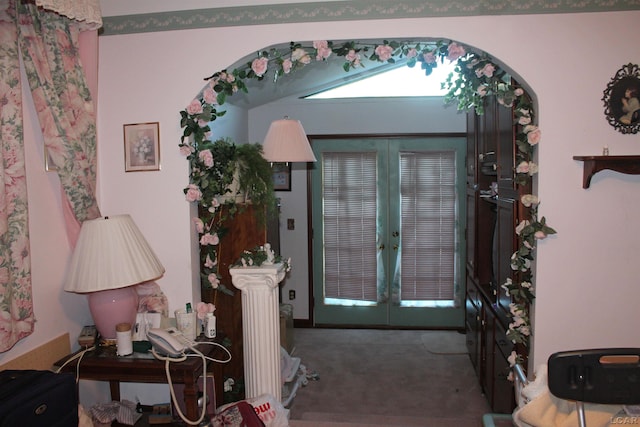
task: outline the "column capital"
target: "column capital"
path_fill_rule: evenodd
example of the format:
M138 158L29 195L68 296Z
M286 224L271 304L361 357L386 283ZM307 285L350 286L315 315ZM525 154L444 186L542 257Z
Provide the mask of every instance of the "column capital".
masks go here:
M274 289L284 278L286 274L283 263L276 263L278 264L256 266L240 267L230 267L229 270L232 280L233 285L242 291L246 289L250 286L266 286Z

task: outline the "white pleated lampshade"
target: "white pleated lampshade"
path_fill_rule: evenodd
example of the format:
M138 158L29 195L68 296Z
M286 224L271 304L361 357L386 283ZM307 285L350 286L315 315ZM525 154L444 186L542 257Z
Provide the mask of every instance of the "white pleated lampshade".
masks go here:
M316 158L311 148L304 130L300 121L284 118L284 119L273 121L270 126L266 135L263 145L263 155L266 160L270 162L315 162Z
M129 215L116 215L84 221L70 264L65 287L66 291L78 293L87 293L126 287L159 278L166 271L138 228Z

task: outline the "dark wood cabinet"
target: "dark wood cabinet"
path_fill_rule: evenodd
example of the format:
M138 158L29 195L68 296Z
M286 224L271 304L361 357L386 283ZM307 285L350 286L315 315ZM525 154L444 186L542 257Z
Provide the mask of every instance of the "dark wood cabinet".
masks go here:
M224 222L226 232L220 242L218 255L219 271L222 283L234 292L232 296L206 288L202 289L202 300L216 305L216 318L218 330L230 341L232 358L230 363L223 365L224 378L231 377L236 381L244 377L243 360L242 305L241 291L235 288L232 283L229 271L229 267L239 259L242 252L264 244L267 238L266 224L256 216L253 205L244 205L229 219ZM223 218L228 216L227 207L223 207Z
M466 216L467 272L466 328L468 352L482 388L493 411L499 413L511 413L515 405L513 383L508 379L509 371L508 358L515 346L506 336L510 298L500 286L514 274L511 265L511 257L518 244L515 228L524 213L519 206L519 194L524 190L517 187L514 179L515 169L515 142L513 110L498 104L494 98L487 98L484 107L484 115L478 115L469 111L467 118L467 156L467 174Z
M466 339L468 352L483 391L493 411L497 413L511 413L515 407L514 383L508 379L510 369L508 358L514 348L513 344L506 336L504 321L504 316L499 316L499 310L496 305L491 302L485 291L478 288L475 283L468 281L466 305Z

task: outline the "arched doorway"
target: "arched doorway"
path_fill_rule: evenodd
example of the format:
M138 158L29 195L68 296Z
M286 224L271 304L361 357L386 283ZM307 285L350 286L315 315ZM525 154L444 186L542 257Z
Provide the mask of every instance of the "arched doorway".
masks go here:
M515 114L517 154L516 165L532 163L535 147L539 139L539 130L535 125L534 100L524 89L526 84L521 84L522 88L515 87L503 77L507 74L507 67L500 64L484 52L476 52L471 48L450 40L423 39L422 41L401 42L384 40L361 42L345 41L341 42L317 41L306 44L292 42L287 45L272 46L261 50L254 57L240 60L236 67L214 73L209 79L209 84L196 98L206 108L195 115L183 112L182 126L185 130L185 136L193 137L196 154L198 141L206 138L210 127L201 125L206 115L211 121L221 116L222 106L229 98L240 99L245 93L251 96L251 89L256 87L271 88L276 87L278 91L283 91L283 85L277 85L281 80L286 79L288 91L299 88L306 79L317 82L318 75L328 76L327 69L308 66L315 63L331 65L330 59L339 58L338 67L345 71L355 70L366 57L374 65L394 64L399 60L406 61L408 65L419 65L426 70L443 60L457 61L461 77L449 83L450 92L446 99L457 103L460 109L476 108L477 113L482 114L483 98L494 95L500 104L510 107L516 105ZM525 342L531 328L528 313L522 314L534 296L526 292L522 301L516 301L519 307L516 315L510 314L519 320L513 324L513 337ZM530 250L515 253L521 278L525 285L531 282L533 274L531 263L534 257ZM528 184L535 172L531 169L518 168L514 172L514 180ZM537 219L537 212L534 208L529 223L531 231L553 231ZM527 198L528 207L535 206L537 202L532 198ZM528 237L522 241L522 246L531 246ZM521 285L512 281L509 285L516 289Z
M514 160L514 170L510 172L513 181L518 185L529 185L536 168L533 162L534 149L539 139L539 130L535 125L534 102L523 88L512 85L505 68L494 62L490 56L483 52L474 52L469 48L452 41L431 40L419 42L393 42L385 41L363 46L354 42L333 43L324 41L305 44L291 43L283 53L276 47L269 47L259 51L257 55L240 61L237 67L214 73L210 78L210 83L196 99L196 106L202 107L199 113L183 112L183 125L187 137L194 136L194 141L184 141L182 146L190 150L190 156L197 156L198 137L202 142L210 129L209 125L203 126L201 113L210 122L219 117L227 98L239 99L238 105L242 105L244 90L248 93L243 101L250 102L252 85L268 90L282 91L312 77L314 72L327 73L326 69L317 72L317 67L308 67L314 60L325 65L332 55L339 58L343 73L354 68L362 58L357 56L362 53L379 66L389 63L395 64L400 58L410 64L423 66L427 70L434 61L446 59L458 61L461 78L449 81L450 92L447 98L457 104L460 109L475 108L477 113L482 113L485 98L493 95L499 104L513 109L515 144L518 148ZM496 285L505 288L514 299L513 310L506 314L511 318L508 334L512 341L526 346L531 329L528 312L529 304L534 297L529 288L533 277L531 262L533 258L532 241L542 235L554 232L543 221L538 221L535 196L528 194L525 199L515 201L530 209L530 217L519 229L519 248L513 254L512 264L518 272L517 279ZM277 85L292 76L297 79L290 85ZM267 75L271 63L275 70L273 76ZM202 168L198 170L191 173L202 173ZM298 66L297 74L291 72ZM276 85L264 84L275 81Z

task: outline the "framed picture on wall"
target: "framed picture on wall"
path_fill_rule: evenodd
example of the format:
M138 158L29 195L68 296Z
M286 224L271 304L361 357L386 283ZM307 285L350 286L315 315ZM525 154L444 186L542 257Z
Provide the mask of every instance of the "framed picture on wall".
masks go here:
M291 191L291 162L285 163L277 162L272 165L273 177L274 191Z
M605 109L605 115L610 125L620 132L626 134L635 134L640 131L640 67L636 64L629 63L621 68L611 80L605 89L603 98Z
M125 172L140 171L155 171L160 170L159 131L159 122L149 122L151 123L128 124L123 125L124 129Z

